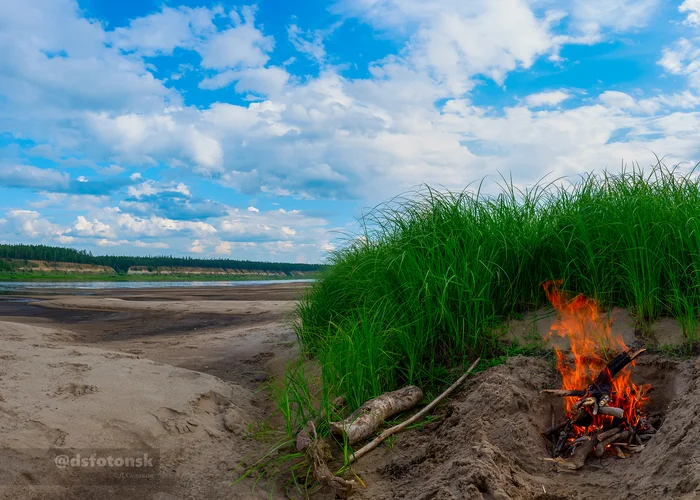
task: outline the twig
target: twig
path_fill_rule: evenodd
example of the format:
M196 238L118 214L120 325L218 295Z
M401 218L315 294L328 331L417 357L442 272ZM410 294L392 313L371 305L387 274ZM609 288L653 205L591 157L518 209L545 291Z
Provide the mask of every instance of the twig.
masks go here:
M369 443L361 448L350 457L349 463L353 463L369 452L376 448L379 444L392 435L399 432L420 419L437 405L441 401L457 388L477 366L480 361L479 357L462 376L453 384L423 409L407 420L382 432L381 434Z

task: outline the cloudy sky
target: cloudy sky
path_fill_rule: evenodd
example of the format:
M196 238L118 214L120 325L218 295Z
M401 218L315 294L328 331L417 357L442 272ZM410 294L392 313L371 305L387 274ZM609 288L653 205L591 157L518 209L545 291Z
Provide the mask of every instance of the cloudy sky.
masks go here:
M365 208L424 183L459 190L484 175L497 181L499 171L524 186L548 174L553 177L603 169L617 170L622 162L651 165L655 153L688 169L700 156L700 0L337 0L261 0L253 4L200 0L0 0L0 237L2 241L68 245L97 253L178 254L284 261L318 262Z

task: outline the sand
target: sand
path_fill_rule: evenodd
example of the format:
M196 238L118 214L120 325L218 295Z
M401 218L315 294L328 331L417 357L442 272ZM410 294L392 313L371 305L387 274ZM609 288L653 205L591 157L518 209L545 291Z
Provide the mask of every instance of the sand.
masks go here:
M164 500L206 498L281 498L280 493L257 488L253 494L251 481L232 486L234 471L247 456L256 455L267 446L250 438L249 432L272 412L269 402L260 384L283 369L285 361L295 355L294 335L289 323L294 300L259 300L266 292L256 290L200 290L194 300L182 300L183 290L155 290L151 296L142 291L118 297L98 296L32 295L31 302L11 300L0 304L0 448L0 495L4 498L139 498ZM150 479L115 477L100 470L55 467L52 456L59 452L72 456L95 451L105 453L114 449L147 450L157 455L157 473ZM301 286L272 287L271 297L296 298Z

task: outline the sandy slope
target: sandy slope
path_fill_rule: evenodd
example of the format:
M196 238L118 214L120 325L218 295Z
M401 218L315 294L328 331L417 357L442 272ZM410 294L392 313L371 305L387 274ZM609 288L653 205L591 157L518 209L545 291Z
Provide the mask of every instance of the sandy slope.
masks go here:
M250 402L253 394L248 390L206 374L179 368L124 353L99 348L71 345L74 335L64 330L0 321L0 445L5 449L0 455L0 492L6 498L255 498L248 485L231 488L231 470L249 451L251 443L243 437L254 412ZM48 457L29 458L38 451L53 448L78 451L91 447L102 448L156 448L162 457L156 481L145 484L131 484L129 480L112 480L109 486L91 486L90 476L71 477L71 471L59 470Z

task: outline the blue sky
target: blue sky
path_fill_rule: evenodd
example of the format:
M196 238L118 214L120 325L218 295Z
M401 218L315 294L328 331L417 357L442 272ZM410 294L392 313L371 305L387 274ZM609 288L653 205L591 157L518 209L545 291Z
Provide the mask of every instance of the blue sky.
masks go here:
M135 0L8 0L0 5L0 240L73 246L101 254L167 254L318 263L338 242L338 236L354 229L356 217L365 209L425 183L459 191L484 176L491 190L502 173L524 187L545 176L574 176L588 170L617 169L622 162L652 165L655 153L685 171L700 159L700 1L630 0L340 0L336 2L262 0L256 3Z

